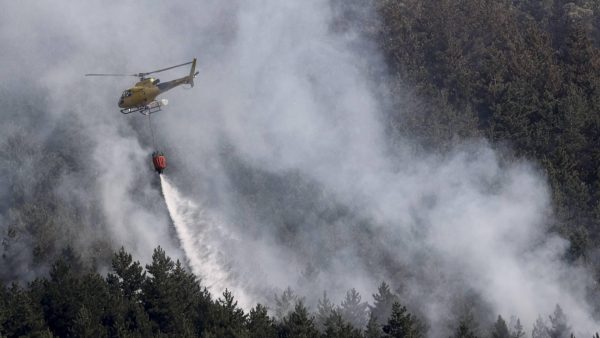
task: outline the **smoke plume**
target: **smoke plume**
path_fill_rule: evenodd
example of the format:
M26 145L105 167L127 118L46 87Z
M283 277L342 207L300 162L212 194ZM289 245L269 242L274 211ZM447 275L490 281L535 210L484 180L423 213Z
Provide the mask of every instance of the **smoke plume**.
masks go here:
M589 333L598 328L585 299L589 274L561 261L568 242L546 232L553 217L546 180L535 166L526 162L508 163L484 140L467 140L446 154L425 154L407 138L391 142L384 123L387 106L380 98L385 79L374 79L375 70L384 69L377 52L349 23L347 29L334 29L340 17L335 5L323 0L291 1L228 1L206 0L171 3L101 2L6 3L0 16L0 76L20 85L2 85L0 93L15 103L2 110L3 118L24 129L42 149L31 151L42 155L47 148L70 154L49 183L55 196L75 206L69 225L89 224L84 230L56 224L56 228L70 235L56 237L92 257L92 245L124 246L143 261L148 261L153 246L162 245L173 258L187 259L193 272L214 291L232 288L244 304L269 303L274 295L289 286L313 307L324 289L338 302L348 289L356 288L367 301L382 280L388 281L412 309L424 315L432 336L442 336L461 299L473 299L478 308L507 317L514 314L530 327L539 314L547 314L559 303L576 329ZM198 74L193 90L176 89L164 95L171 104L153 116L158 146L169 157L168 179L161 182L166 204L165 208L149 162L152 145L144 117L120 115L115 104L121 91L131 85L135 78L92 79L81 76L89 72L141 72L184 62L198 56ZM1 192L0 227L5 235L9 231L11 198ZM17 178L36 177L42 158L30 165L19 164L24 172ZM2 124L0 142L7 145L15 128ZM186 74L186 70L158 74L163 81ZM36 262L25 253L16 265L32 267ZM27 230L21 227L23 235L18 251L28 245ZM17 176L9 182L0 178L0 188L16 182ZM171 237L171 217L179 240ZM3 161L3 174L13 171Z

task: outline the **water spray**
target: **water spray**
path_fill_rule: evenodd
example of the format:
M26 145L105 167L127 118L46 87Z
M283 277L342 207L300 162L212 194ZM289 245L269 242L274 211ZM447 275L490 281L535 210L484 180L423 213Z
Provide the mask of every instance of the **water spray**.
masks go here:
M206 211L199 205L182 195L177 189L164 175L160 175L162 191L168 211L174 225L176 233L193 274L199 278L202 285L206 287L216 296L220 295L226 288L233 291L241 306L251 305L242 290L234 285L230 271L226 268L228 265L223 250L227 248L227 237L219 226L207 216Z

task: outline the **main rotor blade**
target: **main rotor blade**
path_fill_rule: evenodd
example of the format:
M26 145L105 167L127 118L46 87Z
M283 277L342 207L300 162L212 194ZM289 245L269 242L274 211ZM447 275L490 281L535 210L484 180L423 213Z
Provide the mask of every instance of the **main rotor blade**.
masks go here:
M85 74L85 76L133 76L137 77L139 75L135 74Z
M153 71L149 72L136 74L136 76L145 76L151 74L160 72L175 68L191 64L193 62L189 62L178 65L169 67Z

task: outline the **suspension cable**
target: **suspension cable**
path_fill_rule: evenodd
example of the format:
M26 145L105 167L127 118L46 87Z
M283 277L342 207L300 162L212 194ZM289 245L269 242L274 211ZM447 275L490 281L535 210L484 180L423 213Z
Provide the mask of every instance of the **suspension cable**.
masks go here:
M151 114L147 114L148 118L149 127L152 139L152 141L154 148L155 151L159 151L158 150L156 146L156 142L154 132L152 125L151 118Z

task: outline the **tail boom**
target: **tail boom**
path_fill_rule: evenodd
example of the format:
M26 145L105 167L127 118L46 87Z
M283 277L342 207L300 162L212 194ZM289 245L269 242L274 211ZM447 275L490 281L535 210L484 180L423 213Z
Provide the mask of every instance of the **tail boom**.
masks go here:
M165 92L180 85L184 84L188 84L194 87L194 78L199 72L195 71L196 63L196 58L194 58L192 62L191 70L189 75L181 78L170 81L159 83L157 85L161 93Z

